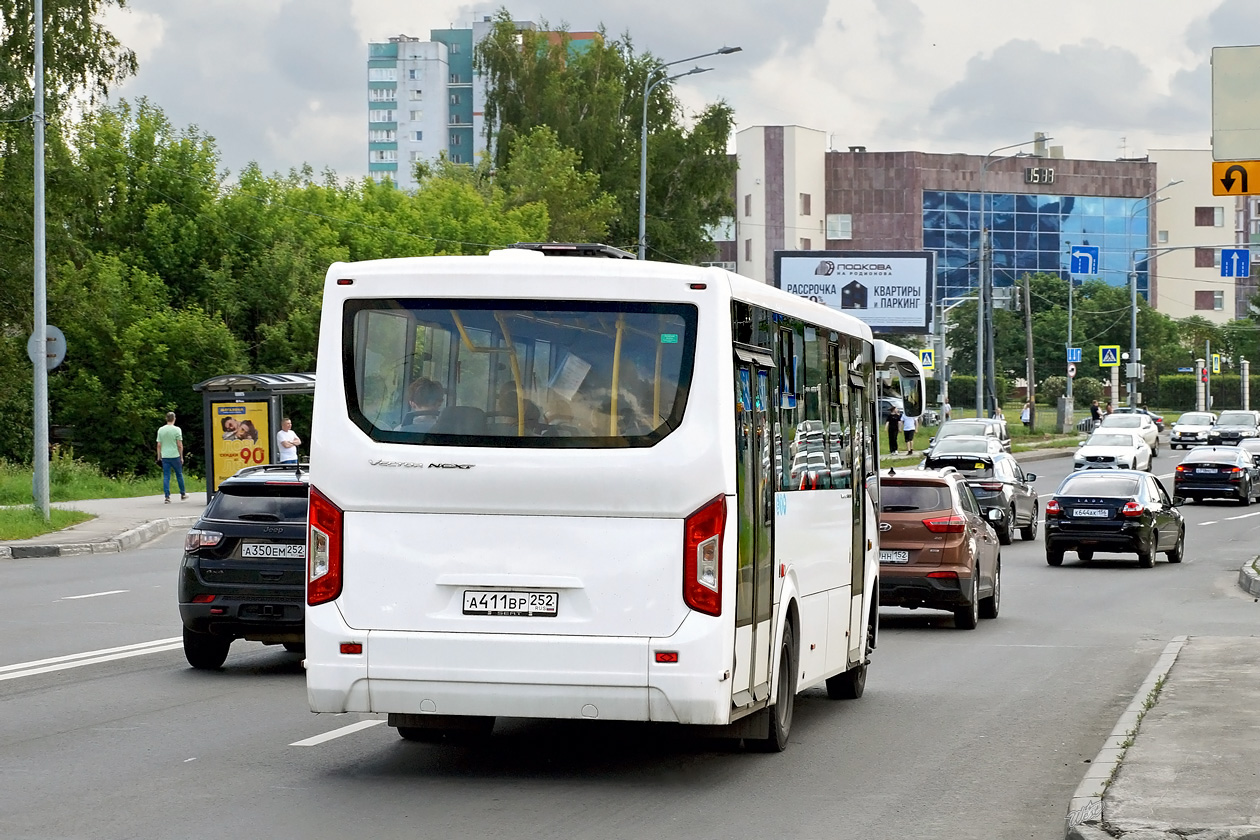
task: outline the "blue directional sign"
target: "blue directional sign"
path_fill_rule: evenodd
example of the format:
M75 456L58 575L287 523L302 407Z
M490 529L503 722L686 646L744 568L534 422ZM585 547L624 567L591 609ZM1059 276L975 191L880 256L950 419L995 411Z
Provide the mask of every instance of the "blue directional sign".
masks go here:
M1070 274L1077 275L1096 276L1099 272L1099 246L1072 246L1070 253Z
M1221 249L1221 263L1220 268L1222 277L1242 277L1249 276L1250 266L1250 254L1248 249L1239 248L1235 249Z
M1177 370L1180 373L1193 373L1195 368L1191 367L1178 367Z
M1082 363L1082 348L1067 348L1067 357L1066 361L1069 363Z

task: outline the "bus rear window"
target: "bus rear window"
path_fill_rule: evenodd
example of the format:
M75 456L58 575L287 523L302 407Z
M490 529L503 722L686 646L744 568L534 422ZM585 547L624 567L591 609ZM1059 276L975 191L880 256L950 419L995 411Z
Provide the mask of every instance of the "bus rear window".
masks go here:
M347 302L343 344L348 410L355 423L376 441L430 445L557 447L599 447L650 446L670 433L682 420L692 373L697 313L692 305L581 301L372 300Z

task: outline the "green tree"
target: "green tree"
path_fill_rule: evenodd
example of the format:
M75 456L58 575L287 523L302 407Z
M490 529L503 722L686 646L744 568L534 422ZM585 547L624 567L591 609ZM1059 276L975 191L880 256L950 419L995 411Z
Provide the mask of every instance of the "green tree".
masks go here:
M616 200L610 195L600 191L598 175L580 170L580 159L577 151L560 146L556 132L545 126L538 126L527 134L516 138L508 164L495 181L506 193L505 206L517 207L537 202L546 206L549 222L548 240L559 242L603 242L607 240L610 225L617 211Z
M560 146L574 149L583 171L598 175L600 189L614 197L618 209L610 221L610 243L632 250L638 241L639 158L645 85L663 70L658 60L648 54L636 54L628 37L609 41L601 28L598 37L576 49L567 32L517 31L507 10L499 11L490 35L477 46L475 61L487 84L486 130L497 170L508 169L518 139L541 125L552 129ZM724 103L711 104L685 126L681 108L667 81L656 86L648 106L647 224L649 253L655 259L694 263L711 258L713 248L708 229L733 212L731 189L737 165L726 152L733 127L733 111Z

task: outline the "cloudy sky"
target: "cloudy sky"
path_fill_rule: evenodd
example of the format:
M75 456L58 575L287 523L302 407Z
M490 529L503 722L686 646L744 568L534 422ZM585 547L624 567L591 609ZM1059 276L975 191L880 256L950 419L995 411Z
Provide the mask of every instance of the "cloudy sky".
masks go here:
M106 24L139 56L140 72L115 92L124 97L149 96L179 126L194 124L217 139L225 167L236 172L251 159L270 172L308 164L358 178L366 171L366 44L401 33L426 39L431 29L465 26L505 5L515 17L583 31L603 25L612 36L628 33L637 48L669 61L733 44L741 53L704 60L714 71L680 81L677 92L690 111L722 98L734 107L738 128L770 124L798 124L828 132L835 149L860 144L876 150L985 153L1044 131L1073 158L1113 159L1161 148L1210 148L1211 47L1260 43L1260 3L1256 0L645 0L539 0L474 5L453 0L129 0L126 10L111 11Z

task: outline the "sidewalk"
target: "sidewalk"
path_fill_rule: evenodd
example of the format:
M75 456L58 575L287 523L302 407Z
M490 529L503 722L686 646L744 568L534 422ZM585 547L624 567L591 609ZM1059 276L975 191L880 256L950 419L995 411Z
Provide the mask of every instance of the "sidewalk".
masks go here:
M65 510L77 510L93 514L95 518L63 530L26 540L0 542L0 558L27 558L116 552L131 549L174 529L186 528L192 525L205 507L205 493L189 494L188 500L180 501L177 494L168 506L161 495L116 499L104 499L53 503L52 507Z
M1195 636L1179 638L1170 643L1090 768L1071 802L1066 827L1067 840L1107 840L1118 836L1130 840L1255 840L1260 837L1260 721L1254 713L1260 706L1260 638Z

